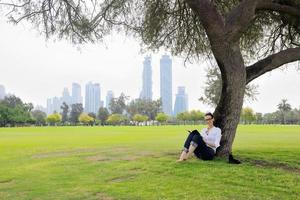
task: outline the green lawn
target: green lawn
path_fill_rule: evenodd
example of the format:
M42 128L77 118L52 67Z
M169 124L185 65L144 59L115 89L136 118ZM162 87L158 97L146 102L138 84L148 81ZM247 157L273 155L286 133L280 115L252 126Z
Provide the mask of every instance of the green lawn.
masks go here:
M213 161L202 161L194 158L184 163L175 163L187 134L185 130L203 127L183 126L136 127L56 127L34 128L0 128L0 199L10 199L14 200L23 199L76 199L93 200L100 199L107 200L126 199L131 200L142 199L146 200L157 199L185 199L190 200L231 199L285 199L289 200L300 199L300 126L262 126L251 125L247 126L239 126L233 149L236 156L243 161L243 165L230 165L225 160L217 159Z

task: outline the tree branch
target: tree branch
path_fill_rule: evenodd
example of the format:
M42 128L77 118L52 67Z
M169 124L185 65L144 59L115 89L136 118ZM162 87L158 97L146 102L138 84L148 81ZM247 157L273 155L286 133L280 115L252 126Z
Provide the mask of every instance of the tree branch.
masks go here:
M214 41L223 38L224 30L224 20L222 16L220 14L217 9L214 5L210 0L186 0L187 3L190 7L196 14L199 18L201 22L201 23L205 29L208 36L211 42L217 42L219 41Z
M9 3L4 3L0 2L0 5L9 6L11 6L15 8L21 8L29 4L30 2L31 4L31 0L29 0L23 4L17 5L19 4Z
M261 10L276 11L281 13L285 13L295 17L300 17L300 8L290 6L272 2L273 1L261 1L257 6L257 8L256 8L258 11Z
M267 72L271 71L285 64L300 60L300 47L295 47L297 48L290 48L269 56L261 60L250 66L246 67L247 79L246 77L247 84L256 78L262 75Z
M256 6L259 0L243 0L230 12L226 18L225 31L227 41L232 41L234 42L239 40L242 33L247 29L250 24L250 22L254 19Z

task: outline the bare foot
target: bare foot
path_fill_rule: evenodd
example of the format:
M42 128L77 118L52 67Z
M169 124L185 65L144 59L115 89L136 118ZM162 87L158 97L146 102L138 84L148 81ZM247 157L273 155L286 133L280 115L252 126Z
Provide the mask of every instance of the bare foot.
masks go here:
M177 163L181 162L186 161L186 159L179 159L175 162L179 162Z

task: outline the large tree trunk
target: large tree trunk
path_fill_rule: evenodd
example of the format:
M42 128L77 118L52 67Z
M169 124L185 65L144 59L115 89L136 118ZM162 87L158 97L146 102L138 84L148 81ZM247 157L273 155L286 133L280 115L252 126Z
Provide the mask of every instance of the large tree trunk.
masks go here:
M223 84L221 97L215 112L215 126L222 128L222 133L221 146L218 150L218 155L225 156L231 153L234 139L236 131L240 118L246 84L265 73L281 66L284 64L299 60L300 56L300 47L290 48L271 55L246 68L243 60L239 46L239 42L242 36L251 25L256 16L258 10L273 11L297 17L299 16L299 11L295 7L276 3L272 1L252 0L254 1L247 0L241 1L230 11L225 16L221 15L220 11L214 2L210 0L184 0L197 16L201 24L200 28L204 28L206 34L211 46L211 49L221 71Z
M220 144L221 146L218 148L217 155L222 156L227 156L231 154L233 141L234 141L236 131L240 118L242 108L245 89L246 83L246 71L240 49L238 45L228 44L220 49L218 49L216 53L214 52L218 65L221 71L222 77L222 90L220 100L218 104L214 113L215 117L215 126L221 128L222 132L222 136Z

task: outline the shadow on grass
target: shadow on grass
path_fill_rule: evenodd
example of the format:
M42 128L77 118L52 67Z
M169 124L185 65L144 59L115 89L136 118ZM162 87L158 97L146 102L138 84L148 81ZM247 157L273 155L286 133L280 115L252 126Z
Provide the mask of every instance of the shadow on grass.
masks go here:
M227 159L219 157L216 157L214 160L210 161L204 161L206 164L211 165L220 165L224 166L224 164L227 164L231 166L237 166L235 167L242 166L243 166L243 164L248 164L252 166L263 168L273 168L283 170L292 173L300 174L300 168L294 166L290 166L288 163L280 162L273 160L268 160L256 159L248 157L244 157L238 158L241 160L242 164L239 165L231 164L229 164ZM174 159L176 159L179 155L179 153L171 152L165 152L159 155L162 156L171 157ZM193 164L195 163L191 162L187 161L182 163L188 163ZM198 160L199 159L194 156L194 160Z
M242 158L242 159L244 162L254 166L266 168L274 168L279 169L290 172L300 174L300 169L296 167L290 166L289 164L276 161L273 161L254 159L246 157L247 158Z
M174 160L174 162L177 160L180 154L180 151L177 152L171 151L154 152L148 151L137 151L131 148L119 146L113 148L113 150L92 148L80 149L75 149L66 151L62 151L46 152L32 155L32 158L39 159L44 158L63 157L76 156L83 155L88 160L92 162L101 162L124 161L132 161L143 158L165 158ZM242 165L247 164L258 167L263 168L271 168L280 169L288 172L300 174L300 168L291 166L287 163L280 162L272 160L267 160L257 159L246 157L241 156ZM204 162L210 165L223 165L228 163L227 159L217 157L212 161L206 161ZM2 181L0 179L0 183L6 183L11 181L7 180ZM193 162L188 161L183 163L189 163L193 166ZM193 160L199 160L195 156ZM83 154L92 154L87 156Z

